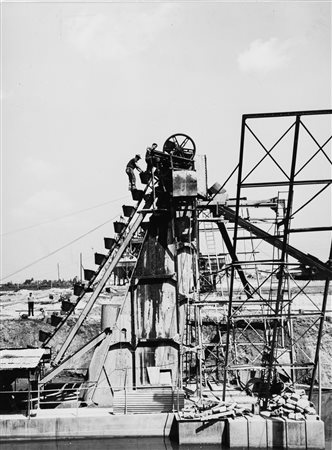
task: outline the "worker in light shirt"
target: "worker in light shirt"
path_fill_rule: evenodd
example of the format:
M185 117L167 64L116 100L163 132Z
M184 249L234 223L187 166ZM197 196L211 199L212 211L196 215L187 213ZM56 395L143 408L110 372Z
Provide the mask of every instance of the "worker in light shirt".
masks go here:
M28 316L34 316L34 308L35 298L32 293L33 292L30 292L27 298L28 308Z

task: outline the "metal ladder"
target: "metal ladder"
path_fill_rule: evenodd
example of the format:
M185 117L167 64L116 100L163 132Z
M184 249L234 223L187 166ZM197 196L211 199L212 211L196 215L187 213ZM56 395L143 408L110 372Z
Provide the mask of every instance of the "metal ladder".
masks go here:
M204 226L204 231L206 247L210 274L210 282L213 287L214 285L213 279L215 272L220 272L220 267L216 247L215 233L213 227L213 222L203 222ZM212 270L213 261L215 258L216 270Z
M54 365L59 364L68 348L78 331L80 327L91 310L94 304L120 259L123 255L131 240L143 221L146 214L150 212L153 206L154 198L153 192L154 186L154 181L152 181L147 185L142 199L138 202L134 213L129 219L128 223L102 264L98 268L94 277L89 282L87 286L78 297L76 305L82 300L86 292L91 291L92 282L95 284L93 292L79 316L77 321L70 331L53 362ZM54 337L73 311L72 309L57 327L52 335L43 343L43 347L47 346Z

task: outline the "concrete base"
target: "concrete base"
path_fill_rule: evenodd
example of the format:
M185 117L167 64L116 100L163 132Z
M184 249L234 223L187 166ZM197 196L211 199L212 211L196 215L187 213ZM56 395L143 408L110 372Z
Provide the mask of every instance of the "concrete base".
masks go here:
M287 443L287 447L289 450L293 450L306 448L306 432L305 421L286 420L286 429Z
M292 450L302 449L311 450L318 449L323 450L325 447L324 424L321 420L316 420L312 421L308 420L297 421L293 420L277 418L266 418L259 416L247 416L227 420L226 431L226 446L233 449L239 449L250 448L254 449L261 448L274 448Z
M180 444L217 444L221 445L224 440L225 422L216 420L203 422L199 420L191 419L181 419L176 413L170 436L172 439Z
M38 410L35 417L28 418L22 415L6 415L0 416L0 441L25 440L53 440L67 438L104 438L127 437L170 437L181 444L215 444L233 449L254 449L263 448L270 449L274 448L292 450L323 450L325 446L324 423L320 420L308 420L296 421L278 418L267 418L259 416L249 416L217 421L184 420L174 413L114 415L109 409L89 408L70 409Z
M226 422L226 446L233 449L241 449L248 448L249 444L248 433L248 423L246 417L238 417L234 419L228 419Z
M19 440L43 440L48 439L79 438L134 437L160 437L169 436L171 427L174 417L174 413L156 414L113 415L106 410L99 410L88 409L83 413L79 410L78 416L73 409L72 414L62 411L60 416L58 411L52 415L51 413L38 415L29 419L23 416L0 416L0 441Z
M248 425L248 444L249 448L267 448L267 432L266 419L259 415L255 415L251 417L247 417Z
M287 448L286 427L286 421L280 418L266 418L267 441L267 448L271 449L276 448Z
M305 421L305 425L306 445L307 449L316 450L325 449L325 431L324 422L321 420L317 421Z

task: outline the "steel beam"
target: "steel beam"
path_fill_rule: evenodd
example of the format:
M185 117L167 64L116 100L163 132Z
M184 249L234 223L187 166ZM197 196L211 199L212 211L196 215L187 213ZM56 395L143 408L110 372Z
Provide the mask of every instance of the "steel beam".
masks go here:
M252 291L251 286L246 277L239 261L235 252L230 238L229 237L226 227L224 223L218 222L217 224L228 251L231 257L233 265L235 265L237 271L240 279L243 285L245 291L248 298L252 298Z
M234 284L235 272L235 268L232 264L231 271L231 278L229 294L229 301L227 321L227 329L226 344L224 361L223 380L223 391L222 398L224 402L226 398L227 373L227 369L229 357L230 340L231 324L232 308L233 296ZM243 162L244 147L245 135L246 126L244 117L242 117L241 133L240 146L240 152L238 168L238 176L237 191L236 202L235 221L234 238L234 242L233 251L236 256L237 234L237 220L239 216L240 205L241 197L241 185Z
M244 114L243 117L245 119L268 118L287 117L296 116L323 115L332 114L332 110L330 109L326 109L328 110L322 110L300 111L279 112L269 113L258 113Z
M328 264L322 262L318 259L302 252L294 247L286 243L286 253L296 259L302 263L316 268L320 271L324 273L329 277L332 278L332 270ZM248 221L238 216L238 224L243 228L250 232L259 237L266 242L274 246L280 250L282 250L283 244L279 237L274 236L258 227L252 224ZM231 221L235 221L236 213L231 209L223 205L219 205L219 210Z
M286 186L288 186L291 184L294 186L311 185L318 185L322 184L329 185L332 183L332 179L320 179L318 180L306 180L294 181L292 184L290 180L286 181L281 181L263 182L243 183L242 186L244 188L271 187Z
M296 167L297 157L300 122L300 116L296 116L295 130L294 135L292 158L289 181L290 181L288 193L286 212L284 220L284 227L283 240L281 241L281 264L278 272L279 276L275 307L275 314L273 327L272 338L270 345L270 351L268 361L267 386L267 391L265 399L266 405L270 394L272 379L273 365L276 357L274 356L277 345L277 333L280 326L280 320L278 319L279 311L283 300L284 290L283 292L284 272L285 268L283 263L287 261L288 231L290 227L290 223L293 204L294 188L294 183Z
M57 367L53 369L53 370L40 380L40 384L41 383L45 384L49 382L60 373L65 369L68 368L71 362L74 358L78 358L82 356L101 342L107 335L106 329L104 331L94 338L88 343L74 354L70 356Z
M316 347L314 363L314 367L313 369L310 387L309 398L311 399L313 392L314 385L315 381L315 377L317 372L317 366L319 363L319 355L322 337L326 312L328 296L329 288L329 279L326 279L325 284L323 297L322 310L322 315L320 321ZM332 240L331 242L329 260L330 265L332 261Z

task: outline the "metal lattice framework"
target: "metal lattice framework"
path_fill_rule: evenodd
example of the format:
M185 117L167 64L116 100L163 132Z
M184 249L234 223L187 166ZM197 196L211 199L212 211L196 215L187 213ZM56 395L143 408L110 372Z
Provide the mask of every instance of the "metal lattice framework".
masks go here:
M232 235L232 263L230 269L230 285L226 324L227 328L224 361L224 394L229 374L241 371L259 371L265 383L264 396L268 397L274 382L283 375L295 382L310 382L312 395L319 358L319 351L322 339L330 279L332 275L331 264L331 226L330 219L331 159L329 155L331 144L331 110L243 115L242 122L236 201L234 207L222 206L218 210L229 221L229 225L222 224L218 225L223 236ZM311 354L304 350L304 342L310 333L317 333L317 343L315 352ZM293 330L295 317L302 320L303 332L295 340ZM310 287L320 282L323 292L311 294ZM256 203L243 201L247 196L251 198L264 198ZM244 258L237 257L241 251L245 255L250 246L252 255ZM245 272L245 279L238 276Z
M319 352L323 334L330 280L332 276L331 257L330 189L332 184L330 174L332 161L328 153L331 147L330 111L313 111L244 115L242 121L240 155L237 167L219 190L237 173L237 191L235 200L214 201L211 197L197 200L197 192L190 192L190 171L194 169L195 144L188 136L180 134L171 136L165 143L163 152L155 152L156 165L152 173L157 175L160 181L157 186L154 175L118 240L106 246L110 251L108 255L100 255L102 259L88 286L95 283L93 292L53 362L60 365L44 378L44 383L69 366L74 355L67 356L72 342L106 282L143 221L143 215L156 215L156 222L161 230L165 221L163 214L171 210L172 218L163 233L162 247L166 250L170 244L176 249L171 258L175 268L168 273L154 273L155 263L150 264L148 273L135 274L138 281L131 286L131 301L132 313L128 317L142 317L137 308L145 309L151 297L151 312L159 311L159 293L164 291L157 286L171 284L176 322L176 334L162 338L158 337L160 345L168 344L179 353L176 384L181 388L182 378L195 379L199 394L211 373L219 381L223 380L223 396L225 400L227 384L234 377L245 383L255 377L261 380L263 397L268 398L276 384L281 380L289 379L297 383L310 382L312 394L319 362ZM132 325L132 340L125 343L133 349L140 343L139 356L145 361L142 370L153 366L149 358L155 354L156 337L137 339L136 325ZM207 255L199 256L200 246L196 234L201 224L205 233ZM316 348L312 355L307 351L305 341L311 333L318 338ZM146 253L158 257L153 239L145 246ZM215 249L215 231L220 232L222 248ZM215 334L212 340L204 340L204 326ZM293 333L298 323L294 318L302 320L302 332ZM149 222L152 237L159 235L156 226ZM48 345L62 325L61 323L44 344ZM203 279L210 292L202 292ZM100 342L98 336L87 348ZM79 302L84 295L86 290L77 296ZM319 240L311 239L306 236L319 236ZM318 286L322 292L312 292ZM146 295L147 285L152 294ZM177 178L178 174L189 179ZM213 297L213 290L219 293ZM184 193L183 186L189 189Z

